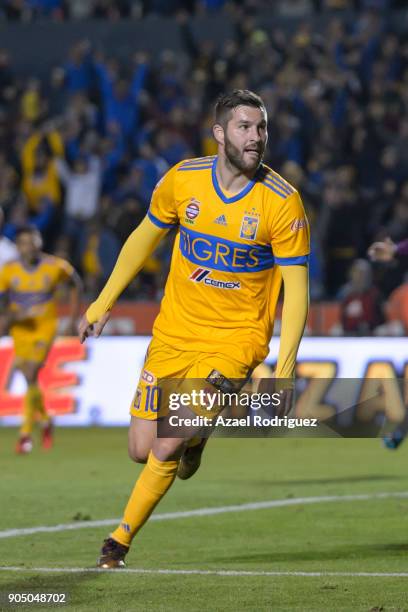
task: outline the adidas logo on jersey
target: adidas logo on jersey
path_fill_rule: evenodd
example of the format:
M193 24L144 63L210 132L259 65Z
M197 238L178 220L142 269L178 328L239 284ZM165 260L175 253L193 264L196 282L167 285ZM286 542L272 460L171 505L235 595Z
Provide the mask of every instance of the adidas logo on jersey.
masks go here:
M225 216L226 215L222 214L214 220L214 223L226 226L227 225L227 221Z

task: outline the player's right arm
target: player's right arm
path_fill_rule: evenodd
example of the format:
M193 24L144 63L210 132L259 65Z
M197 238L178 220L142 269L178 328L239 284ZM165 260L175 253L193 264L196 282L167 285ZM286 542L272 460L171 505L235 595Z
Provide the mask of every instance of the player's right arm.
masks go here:
M79 335L82 343L89 336L99 336L109 317L110 311L119 296L137 274L168 230L157 227L147 215L139 226L135 229L124 244L111 275L96 301L91 304L79 325Z
M13 324L25 320L29 318L27 312L21 309L18 311L13 311L10 309L9 298L9 293L12 277L9 265L5 264L0 271L0 337L6 335Z
M123 246L111 275L96 301L91 304L81 321L79 327L79 336L82 343L89 336L99 337L109 317L110 311L120 295L142 268L148 258L168 231L178 222L175 204L174 189L174 174L176 167L173 167L158 184L153 194L148 214L141 223L132 233Z

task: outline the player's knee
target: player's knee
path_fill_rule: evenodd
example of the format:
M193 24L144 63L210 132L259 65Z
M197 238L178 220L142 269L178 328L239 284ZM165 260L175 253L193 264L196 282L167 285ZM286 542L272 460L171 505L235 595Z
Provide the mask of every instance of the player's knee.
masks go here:
M161 438L163 439L158 439L154 442L152 450L157 459L161 461L169 461L178 459L181 456L187 445L187 442L182 439L172 438Z
M32 364L28 364L26 365L24 364L20 369L24 376L28 385L31 385L36 383L37 381L37 377L38 369L30 365Z
M133 442L128 444L128 453L131 460L137 463L144 464L147 462L148 455L151 449L148 449L143 445Z
M37 378L34 374L30 373L26 378L27 382L29 385L33 385L36 384L37 380Z

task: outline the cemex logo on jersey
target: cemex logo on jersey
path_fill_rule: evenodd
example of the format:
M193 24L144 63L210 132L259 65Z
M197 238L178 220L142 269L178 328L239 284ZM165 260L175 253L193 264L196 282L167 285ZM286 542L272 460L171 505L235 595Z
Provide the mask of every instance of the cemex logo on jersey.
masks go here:
M211 270L203 268L197 268L191 275L189 278L193 281L198 283L203 282L207 285L223 289L240 289L241 285L239 281L223 281L215 279L210 277Z
M194 224L195 219L196 219L200 212L200 207L201 203L196 199L195 198L191 198L189 203L186 208L185 215L185 222L190 224Z

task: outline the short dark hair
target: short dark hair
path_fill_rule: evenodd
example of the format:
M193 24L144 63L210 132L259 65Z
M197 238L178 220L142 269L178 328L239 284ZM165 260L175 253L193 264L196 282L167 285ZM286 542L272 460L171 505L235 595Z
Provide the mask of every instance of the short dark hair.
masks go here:
M215 105L215 122L223 126L223 127L229 122L231 111L239 106L249 106L265 110L265 106L260 96L249 90L235 89L230 93L226 94L221 94L218 98Z

